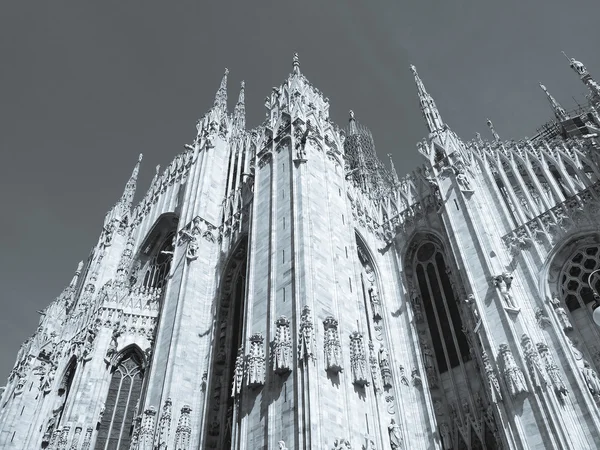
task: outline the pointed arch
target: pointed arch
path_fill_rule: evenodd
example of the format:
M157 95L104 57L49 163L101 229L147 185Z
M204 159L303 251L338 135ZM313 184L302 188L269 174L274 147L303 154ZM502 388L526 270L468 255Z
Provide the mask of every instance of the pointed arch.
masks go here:
M142 243L138 257L139 264L141 265L141 282L144 288L164 289L166 285L168 275L170 271L174 249L174 245L179 217L174 213L165 213L159 217Z
M138 410L142 391L145 361L144 354L137 345L132 344L120 351L117 358L111 374L111 379L98 427L98 434L95 447L96 450L115 450L123 448L129 448L130 444L134 418Z

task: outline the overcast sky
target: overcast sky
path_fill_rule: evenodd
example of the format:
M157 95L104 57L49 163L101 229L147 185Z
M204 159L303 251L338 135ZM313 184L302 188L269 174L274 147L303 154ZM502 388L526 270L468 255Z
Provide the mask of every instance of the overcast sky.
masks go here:
M560 51L581 60L600 82L600 61L598 57L600 2L596 0L544 1L434 0L304 1L112 1L84 2L3 0L0 4L0 207L0 269L1 303L0 378L9 374L20 344L35 331L39 318L35 311L47 306L70 280L79 260L86 258L99 235L105 213L119 197L140 151L144 154L137 196L146 190L157 164L165 165L195 137L195 121L210 108L225 66L230 69L230 110L235 105L240 81L246 80L247 123L252 128L264 120L263 98L291 72L293 52L299 52L302 73L330 99L332 120L345 127L349 109L354 109L357 119L372 130L380 158L391 152L401 176L422 162L414 146L426 133L409 64L415 64L429 92L433 95L445 121L464 139L471 139L477 131L489 136L484 120L489 116L503 139L528 137L552 115L538 82L543 82L567 110L583 99L585 89Z

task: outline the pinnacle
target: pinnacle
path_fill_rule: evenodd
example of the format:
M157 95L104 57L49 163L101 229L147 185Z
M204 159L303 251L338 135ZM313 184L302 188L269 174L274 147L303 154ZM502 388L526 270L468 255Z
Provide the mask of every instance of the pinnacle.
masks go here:
M300 66L298 53L294 53L293 60L293 73L297 75L300 74Z

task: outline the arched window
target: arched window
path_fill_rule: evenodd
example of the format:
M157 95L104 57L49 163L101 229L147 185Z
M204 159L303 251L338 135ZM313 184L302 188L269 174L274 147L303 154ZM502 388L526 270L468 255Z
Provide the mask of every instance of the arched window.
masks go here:
M441 249L432 242L425 242L418 247L414 259L414 271L416 284L420 293L435 354L439 372L444 373L450 368L458 367L461 356L464 363L470 359L469 347L462 329L462 323L457 303L457 296L448 273L448 269Z
M64 414L65 406L70 394L72 385L76 371L77 364L76 363L76 359L72 358L68 365L66 370L60 383L57 391L58 397L58 401L56 409L58 418L55 415L56 421L56 426L61 425L61 420Z
M174 248L174 241L175 233L171 232L164 240L162 244L158 249L145 273L143 286L147 288L164 288L167 280L166 278L169 273L173 256Z
M598 245L594 245L578 249L571 257L562 272L561 279L561 295L568 308L572 312L580 308L593 301L593 294L588 282L589 277L592 272L600 267L600 249ZM600 289L600 277L595 277L595 290Z
M107 397L104 406L104 410L99 428L95 450L116 450L129 448L134 416L141 395L143 376L143 359L139 353L133 349L124 354L120 362L113 371Z

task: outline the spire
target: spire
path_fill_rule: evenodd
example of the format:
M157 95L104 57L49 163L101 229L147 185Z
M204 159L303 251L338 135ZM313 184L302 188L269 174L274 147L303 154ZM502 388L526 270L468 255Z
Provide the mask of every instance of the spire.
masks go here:
M445 126L441 118L440 114L432 97L427 92L421 79L420 78L414 65L411 65L410 68L414 75L418 90L418 94L422 112L427 124L430 133L443 130Z
M229 71L226 67L219 89L216 94L214 103L214 107L221 109L223 111L227 111L227 78Z
M300 75L300 69L299 58L298 53L294 53L293 60L293 74L296 75Z
M564 52L562 52L564 56L568 59L570 63L570 67L580 76L580 78L584 83L588 87L592 94L592 100L596 103L600 102L600 84L595 81L590 74L587 69L581 62L577 61L573 58L569 58Z
M241 129L245 129L245 83L246 82L242 81L239 95L238 100L234 112L234 123L237 128Z
M78 280L83 268L84 262L80 261L75 272L74 276L71 281L69 285L69 288L73 289L76 287Z
M500 138L496 131L495 130L492 121L489 119L487 119L487 124L491 131L495 141L498 142L500 142Z
M130 210L133 199L135 194L136 188L137 179L141 162L144 155L140 153L138 160L126 185L123 193L120 199L117 204L117 209L124 215Z
M390 161L391 170L394 183L397 184L399 180L398 175L395 168L392 157L392 154L387 154L388 157Z
M568 119L566 112L561 106L548 91L544 84L539 83L540 88L544 91L554 111L556 118L561 122Z

